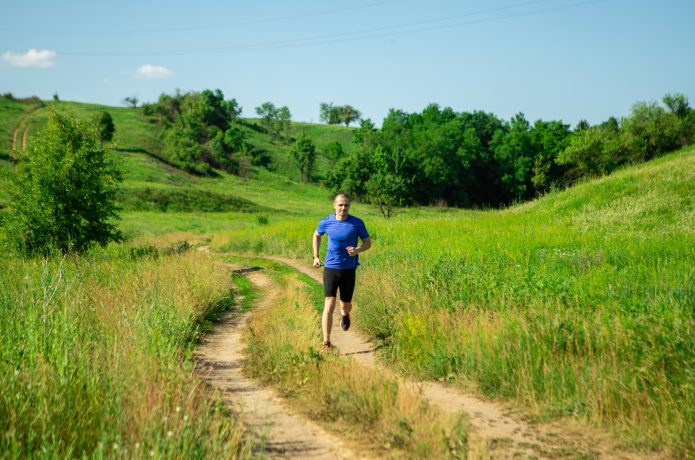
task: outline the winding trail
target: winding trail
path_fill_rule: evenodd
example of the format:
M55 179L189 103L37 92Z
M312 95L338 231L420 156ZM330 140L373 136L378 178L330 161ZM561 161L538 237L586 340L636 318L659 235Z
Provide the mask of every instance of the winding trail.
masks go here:
M343 356L351 356L360 364L374 368L398 378L400 382L420 391L431 404L448 413L467 412L473 430L469 435L469 458L523 458L596 457L604 459L664 458L657 455L652 455L634 451L624 452L614 439L596 432L590 432L584 427L569 427L560 423L544 424L527 422L510 407L466 393L459 389L428 381L411 381L398 376L376 360L374 344L359 336L354 329L344 332L335 327L331 340ZM323 271L311 267L307 262L279 257L266 256L266 258L291 267L321 283ZM339 324L340 312L336 307L334 324Z
M248 312L236 317L233 313L229 313L221 320L198 348L196 354L197 365L201 374L206 381L219 391L222 398L230 407L241 414L247 426L251 428L266 458L337 459L364 458L364 455L356 456L341 440L313 422L293 412L274 391L243 375L242 370L245 347L241 336L249 314ZM271 281L269 277L257 271L246 270L248 278L264 292L255 309L271 308L274 300L282 295L282 288Z
M472 429L469 435L468 459L569 458L634 459L651 458L665 458L662 454L627 451L612 438L587 428L560 422L550 424L529 422L511 407L431 381L413 381L396 374L376 359L374 344L357 334L354 328L344 332L337 326L331 340L341 355L393 377L402 384L420 392L432 404L447 413L467 412ZM242 374L245 347L241 336L249 313L235 317L232 313L219 322L197 351L196 358L203 377L220 392L222 397L229 406L241 413L263 447L263 454L271 458L369 458L370 454L362 449L356 451L339 438L290 409L276 393ZM241 270L259 289L260 295L254 309L272 308L275 300L283 295L283 289L262 272L259 267ZM264 258L293 268L320 283L322 272L299 260L268 256ZM217 253L218 256L259 257L251 254ZM338 324L340 312L336 307L334 322Z

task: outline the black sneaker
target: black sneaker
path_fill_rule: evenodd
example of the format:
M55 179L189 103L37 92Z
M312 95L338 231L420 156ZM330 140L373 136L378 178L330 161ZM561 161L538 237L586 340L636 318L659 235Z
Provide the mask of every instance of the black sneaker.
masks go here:
M349 315L343 315L341 319L340 326L343 331L347 331L350 327L351 324Z

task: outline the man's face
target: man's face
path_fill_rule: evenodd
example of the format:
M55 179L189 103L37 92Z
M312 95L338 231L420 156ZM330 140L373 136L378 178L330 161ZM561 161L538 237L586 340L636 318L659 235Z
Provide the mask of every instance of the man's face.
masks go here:
M336 212L336 216L341 217L347 217L350 206L349 199L343 196L338 196L334 201L333 206Z

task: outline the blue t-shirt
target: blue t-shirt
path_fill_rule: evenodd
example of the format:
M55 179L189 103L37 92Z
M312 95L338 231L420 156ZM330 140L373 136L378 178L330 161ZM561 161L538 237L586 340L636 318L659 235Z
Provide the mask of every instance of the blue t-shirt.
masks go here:
M335 214L331 214L320 221L316 230L319 235L328 234L328 248L324 263L325 268L340 269L350 269L355 268L359 264L358 255L353 257L349 256L346 248L349 246L357 247L358 237L363 240L369 237L367 230L362 220L349 214L346 219L341 221L336 219Z

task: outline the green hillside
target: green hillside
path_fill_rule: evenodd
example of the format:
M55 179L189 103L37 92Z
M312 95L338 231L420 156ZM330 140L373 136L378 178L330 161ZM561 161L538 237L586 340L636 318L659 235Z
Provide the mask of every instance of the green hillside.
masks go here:
M252 145L267 152L270 158L268 168L256 168L249 179L241 179L237 176L220 172L217 178L196 177L168 164L162 140L162 128L137 111L129 108L70 102L49 102L32 99L25 101L0 98L0 186L7 180L12 152L13 133L17 132L17 148L21 149L24 130L29 138L45 125L49 106L75 114L78 118L87 119L104 110L112 116L116 129L113 141L108 145L122 163L125 176L121 198L123 209L134 210L200 210L207 211L262 210L273 203L273 192L286 192L288 196L281 205L282 210L290 212L306 204L306 200L323 199L328 193L315 185L302 183L299 179L299 171L287 152L288 145L267 135L257 119L245 119L239 124ZM318 150L315 174L317 180L323 179L329 169L329 160L321 154L325 146L337 140L348 153L353 147L350 129L338 126L316 125L305 123L292 123L292 138L303 134L311 138ZM192 201L180 202L181 193L183 189L200 191ZM0 189L0 205L8 199L7 186ZM250 200L259 205L257 209L249 205L233 200Z
M361 256L360 281L356 294L355 326L380 343L381 357L396 370L422 378L444 381L496 398L511 400L538 419L565 418L610 430L630 443L684 457L695 452L695 289L695 149L688 148L643 164L623 168L606 177L582 182L567 190L548 193L541 198L501 210L477 211L423 207L398 210L393 218L384 221L377 209L356 202L351 211L366 221L374 248ZM128 108L108 108L116 123L115 152L126 174L121 195L123 231L136 241L175 232L206 239L214 251L295 257L309 262L310 238L318 219L332 212L326 188L300 182L293 172L285 145L266 136L257 119L244 120L250 143L271 153L270 170L255 168L249 180L221 172L218 177L196 177L156 159L162 155L159 128ZM1 169L9 174L12 131L23 122L31 134L45 119L46 107L0 99ZM350 149L350 129L295 123L293 133L305 132L320 147L336 139ZM105 107L75 103L59 103L85 118ZM8 199L2 186L0 201Z
M511 208L486 212L425 209L403 211L387 222L359 204L351 211L366 220L375 248L362 256L361 283L357 293L356 325L382 344L382 357L401 371L423 378L442 380L477 390L490 396L514 399L541 418L567 417L607 428L643 446L665 447L681 454L694 448L695 395L695 290L695 150L688 149ZM331 211L327 204L300 220L289 216L274 220L268 227L239 227L215 234L213 244L220 251L248 251L306 258L309 239L317 218Z

